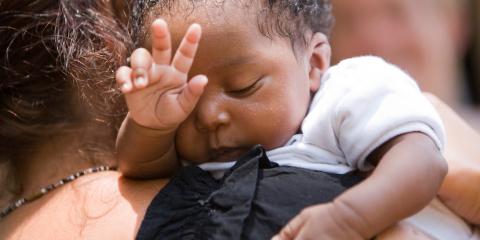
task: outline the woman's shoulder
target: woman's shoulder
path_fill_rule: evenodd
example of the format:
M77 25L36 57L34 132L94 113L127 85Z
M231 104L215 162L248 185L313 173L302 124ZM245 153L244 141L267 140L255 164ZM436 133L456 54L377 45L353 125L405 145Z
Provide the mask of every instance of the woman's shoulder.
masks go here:
M18 209L0 223L0 239L130 239L134 238L143 219L146 209L159 190L166 184L167 180L136 181L123 178L118 172L103 172L82 177L52 192L37 200Z

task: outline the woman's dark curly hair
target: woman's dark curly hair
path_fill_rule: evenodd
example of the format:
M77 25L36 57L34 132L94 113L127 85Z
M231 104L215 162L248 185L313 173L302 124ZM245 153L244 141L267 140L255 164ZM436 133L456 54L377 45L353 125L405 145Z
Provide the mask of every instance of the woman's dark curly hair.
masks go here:
M132 46L132 42L126 26L107 5L109 1L87 0L78 1L60 0L0 0L0 167L13 166L18 158L26 157L37 145L49 140L54 136L70 132L77 133L82 142L82 152L87 154L89 159L98 152L114 149L115 131L126 111L120 94L115 87L114 72L116 68L125 62L126 56ZM4 190L5 178L14 179L9 172L0 170L0 188Z
M120 99L119 94L115 89L114 71L126 58L127 49L132 45L126 29L106 7L104 1L89 0L75 1L59 0L55 1L25 0L0 1L0 137L1 141L0 152L8 151L19 148L69 129L77 127L91 121L109 126L118 120L122 113L118 108Z

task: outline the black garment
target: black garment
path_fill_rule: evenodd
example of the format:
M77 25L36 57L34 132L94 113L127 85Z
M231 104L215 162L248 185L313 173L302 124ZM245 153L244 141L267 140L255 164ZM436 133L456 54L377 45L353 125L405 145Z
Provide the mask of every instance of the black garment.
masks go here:
M315 204L329 202L345 190L360 181L362 177L352 174L338 175L292 167L283 167L269 161L264 150L261 146L257 146L239 160L220 180L214 179L209 173L195 166L184 167L153 200L148 209L137 236L137 240L156 239L259 239L269 239L305 207Z

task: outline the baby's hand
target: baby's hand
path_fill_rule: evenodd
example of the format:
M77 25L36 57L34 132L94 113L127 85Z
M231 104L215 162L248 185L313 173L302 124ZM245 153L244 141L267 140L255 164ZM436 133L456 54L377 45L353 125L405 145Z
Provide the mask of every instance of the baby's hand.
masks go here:
M280 232L280 233L272 238L272 240L283 240L306 239L339 240L347 240L364 239L361 235L348 226L343 221L336 218L336 213L332 204L328 203L329 204L321 204L312 206L305 209L298 215L291 220Z
M172 60L171 55L171 39L167 24L164 20L158 19L151 24L151 37L152 45L151 54L144 48L136 49L130 57L131 67L123 66L118 69L116 75L116 80L125 96L129 111L129 116L139 125L150 128L169 131L174 130L185 120L194 108L200 97L207 83L207 77L199 74L188 81L187 76L192 64L197 49L201 34L201 29L198 24L194 24L189 27Z

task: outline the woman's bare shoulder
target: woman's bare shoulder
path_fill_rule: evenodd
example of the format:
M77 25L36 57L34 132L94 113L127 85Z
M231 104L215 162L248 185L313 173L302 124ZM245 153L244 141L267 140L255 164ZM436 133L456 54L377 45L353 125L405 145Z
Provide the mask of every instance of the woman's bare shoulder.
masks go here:
M9 216L0 222L0 239L134 239L145 213L146 209L154 197L166 184L167 180L134 181L122 178L118 172L104 172L85 176L74 181L15 211Z

